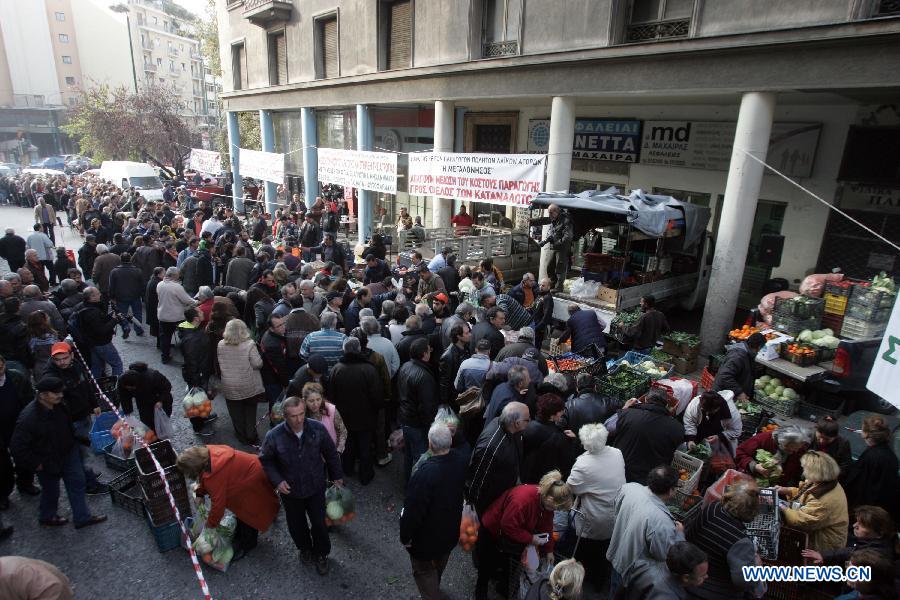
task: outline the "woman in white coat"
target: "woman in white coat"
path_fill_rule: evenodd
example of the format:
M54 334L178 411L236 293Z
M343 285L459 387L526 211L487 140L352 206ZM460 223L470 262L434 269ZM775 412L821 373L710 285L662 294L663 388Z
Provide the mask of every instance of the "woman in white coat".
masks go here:
M574 531L580 539L574 558L583 564L588 578L600 589L604 589L609 575L609 564L605 557L611 539L615 517L615 501L621 487L626 483L624 459L620 450L606 445L608 432L604 425L598 423L583 425L579 431L579 438L586 451L577 458L566 481L576 498L573 516Z
M733 458L737 448L742 430L742 422L740 413L734 403L734 393L728 389L720 392L707 391L692 399L685 411L683 421L685 436L689 448L706 439L710 441L716 438Z

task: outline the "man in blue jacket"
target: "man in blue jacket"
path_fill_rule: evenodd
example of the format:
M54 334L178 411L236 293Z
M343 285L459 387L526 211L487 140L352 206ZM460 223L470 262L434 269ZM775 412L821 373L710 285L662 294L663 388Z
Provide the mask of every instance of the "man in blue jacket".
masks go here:
M283 401L284 422L269 431L260 449L260 460L268 478L279 494L284 507L290 534L300 552L301 561L307 563L315 560L317 573L325 577L329 571L328 556L332 548L325 522L326 512L325 492L326 488L325 472L322 467L323 460L327 468L329 478L339 487L343 487L343 475L340 458L334 443L324 425L317 421L305 418L306 409L304 401L300 397L292 396Z

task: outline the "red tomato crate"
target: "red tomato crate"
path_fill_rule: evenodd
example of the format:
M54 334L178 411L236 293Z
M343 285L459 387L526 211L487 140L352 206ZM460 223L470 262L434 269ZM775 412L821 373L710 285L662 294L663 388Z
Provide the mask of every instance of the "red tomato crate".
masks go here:
M715 376L708 370L705 366L701 375L700 386L706 390L710 390L712 388Z

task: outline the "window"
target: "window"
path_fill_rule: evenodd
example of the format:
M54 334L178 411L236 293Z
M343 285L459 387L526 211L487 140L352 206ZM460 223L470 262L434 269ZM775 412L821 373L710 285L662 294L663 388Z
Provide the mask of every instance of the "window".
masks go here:
M43 106L44 104L44 96L42 95L33 95L35 106Z
M62 58L63 65L64 64L72 64L72 60L71 56L67 55L63 55Z
M69 97L68 99L70 107L71 106L75 106L77 101L77 98L75 97Z
M167 31L169 30L168 25L168 21L164 20L163 23L163 27L165 31Z
M162 60L161 58L157 58L157 66L161 66L162 64Z
M66 78L65 76L65 81L66 85L73 86L76 84L75 79L75 77L73 77L67 76Z
M689 35L691 19L694 8L694 0L632 0L629 24L626 34L626 41L631 42L653 41L661 39L683 37Z
M315 20L316 62L316 77L320 79L339 76L339 40L338 19L336 13L319 18Z
M62 22L66 20L65 17L65 13L63 12L55 12L55 17L56 21L58 21Z
M153 18L153 23L154 25L158 25L158 19L155 15Z
M249 88L248 81L247 57L244 43L241 43L232 45L232 62L233 84L233 89L238 90Z
M58 39L60 43L69 43L69 38L67 34L58 34Z
M173 72L175 71L175 62L170 60L169 65L169 70Z
M521 20L522 0L483 0L482 5L481 25L482 35L482 58L488 58L515 55L519 54L518 36Z
M270 85L282 85L288 82L286 35L284 30L268 34L268 47L269 81Z
M380 4L379 24L380 30L379 63L382 69L408 68L412 66L412 18L413 12L411 0L383 0Z
M186 72L186 63L181 63L183 73L184 72Z

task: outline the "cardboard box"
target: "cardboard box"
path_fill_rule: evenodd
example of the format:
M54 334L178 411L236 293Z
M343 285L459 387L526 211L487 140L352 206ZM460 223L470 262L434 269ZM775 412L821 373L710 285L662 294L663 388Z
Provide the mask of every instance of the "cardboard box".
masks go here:
M777 339L768 341L759 352L759 357L764 360L773 360L779 357L783 342Z
M675 357L682 357L690 360L695 359L699 355L700 349L700 345L690 346L683 344L678 344L671 340L663 337L663 351Z
M697 370L697 358L695 357L691 358L675 357L672 361L676 372L683 375L687 375L692 373Z
M614 305L616 304L618 293L618 291L614 289L605 286L601 286L598 291L598 299L609 304Z

